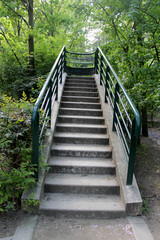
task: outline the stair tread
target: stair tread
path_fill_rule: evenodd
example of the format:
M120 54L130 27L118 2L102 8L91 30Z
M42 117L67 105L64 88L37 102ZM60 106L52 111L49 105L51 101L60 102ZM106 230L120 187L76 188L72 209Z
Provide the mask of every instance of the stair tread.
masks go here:
M56 126L63 127L77 127L92 128L106 128L106 126L105 125L93 124L80 124L66 123L57 123Z
M68 118L72 118L70 117L74 118L85 119L83 118L88 119L103 119L104 121L104 117L102 116L86 116L72 115L58 115L58 117Z
M76 110L80 111L84 111L97 112L102 112L102 110L100 109L94 109L88 108L90 109L76 108L68 108L60 107L60 110L67 110L72 111Z
M113 167L114 169L115 165L113 161L111 160L113 159L100 159L96 158L94 159L84 158L66 157L53 157L49 159L49 166L65 166L82 167L102 167L106 168L109 167Z
M59 150L76 151L82 151L95 152L99 152L104 151L111 152L111 147L108 145L101 145L97 144L95 149L95 145L89 144L76 144L60 143L53 143L51 149L54 150Z
M94 195L88 194L87 195L81 194L76 194L56 193L46 193L45 196L44 200L42 200L40 207L40 209L45 209L66 210L70 210L75 211L73 210L96 211L125 211L124 207L119 196L114 195L103 195L99 194L92 196Z
M56 137L61 137L70 138L70 137L74 138L72 137L77 138L90 138L94 139L96 138L107 139L109 138L107 134L102 134L86 133L78 133L72 132L74 133L70 132L66 132L62 133L61 132L57 132L53 135Z
M87 105L94 105L98 106L102 104L98 103L91 103L85 102L81 102L82 103L80 104ZM74 102L66 101L61 101L62 104L66 104L64 103L69 104L73 104L73 103L77 105L80 103L80 102L76 102L72 101Z
M115 176L113 175L92 174L84 175L86 174L75 174L57 173L48 173L45 180L45 185L55 185L62 186L60 185L67 186L76 186L95 187L105 187L110 186L108 187L115 186L119 186L119 185Z

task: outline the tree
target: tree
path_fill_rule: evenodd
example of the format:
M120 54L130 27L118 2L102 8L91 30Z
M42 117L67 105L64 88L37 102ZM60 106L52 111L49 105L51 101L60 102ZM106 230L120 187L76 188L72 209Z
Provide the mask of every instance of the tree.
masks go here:
M128 1L112 0L107 1L103 0L101 1L94 1L95 6L99 6L96 12L96 20L97 20L103 23L103 30L110 39L103 46L104 50L109 57L112 63L119 72L125 86L134 100L141 113L142 119L142 133L144 136L148 136L147 121L147 114L157 110L157 102L159 94L157 96L157 90L159 85L160 77L160 40L159 36L160 32L160 18L159 20L160 5L158 0L147 0L143 1L139 0Z

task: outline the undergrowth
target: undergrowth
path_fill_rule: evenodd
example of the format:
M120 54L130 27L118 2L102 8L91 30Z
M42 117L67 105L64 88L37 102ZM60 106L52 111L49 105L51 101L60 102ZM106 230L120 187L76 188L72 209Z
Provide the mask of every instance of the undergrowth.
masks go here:
M30 120L31 112L34 100L28 101L24 92L21 100L14 100L12 97L2 96L0 100L0 211L6 211L10 209L15 209L18 203L23 191L28 189L29 186L35 183L34 177L34 167L31 163L31 127Z

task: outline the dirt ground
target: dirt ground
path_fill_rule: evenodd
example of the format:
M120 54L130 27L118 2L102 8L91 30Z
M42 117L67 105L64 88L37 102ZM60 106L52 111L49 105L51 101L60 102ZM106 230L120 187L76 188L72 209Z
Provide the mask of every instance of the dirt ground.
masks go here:
M143 207L143 217L145 221L148 225L150 229L155 240L160 240L160 128L153 128L149 129L149 138L146 138L142 137L141 140L141 146L137 148L137 153L135 169L135 173L136 177L141 193L144 202Z
M143 217L145 221L148 225L153 235L155 240L160 240L160 233L159 235L160 229L160 128L153 128L149 130L149 138L141 137L141 144L139 148L138 146L136 160L135 171L138 184L144 201L143 210ZM26 218L30 215L18 209L15 211L10 211L7 213L0 213L0 238L12 236L14 233L16 228L20 223L22 219Z

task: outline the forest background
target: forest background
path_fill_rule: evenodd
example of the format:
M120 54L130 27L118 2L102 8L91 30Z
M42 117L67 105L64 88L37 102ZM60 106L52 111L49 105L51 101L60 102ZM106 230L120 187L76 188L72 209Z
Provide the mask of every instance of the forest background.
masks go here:
M111 63L140 112L142 121L142 135L148 137L148 118L159 118L160 114L160 7L160 1L154 0L88 0L0 0L0 109L0 207L0 211L14 209L23 190L34 183L34 179L29 176L33 176L33 167L30 163L31 155L31 141L30 118L33 105L38 94L51 68L63 45L69 50L77 52L94 51L98 45L100 46Z

